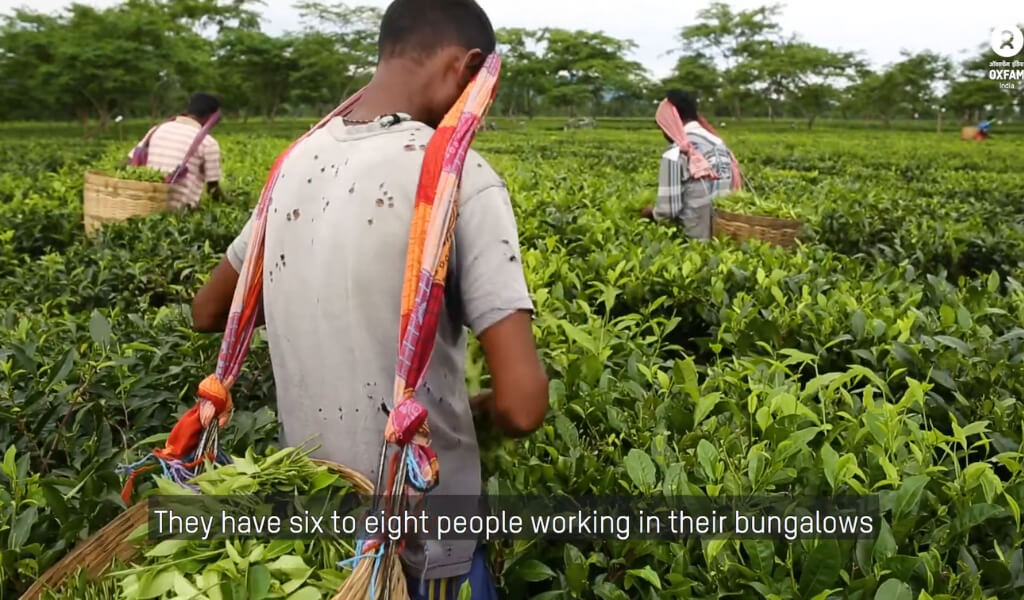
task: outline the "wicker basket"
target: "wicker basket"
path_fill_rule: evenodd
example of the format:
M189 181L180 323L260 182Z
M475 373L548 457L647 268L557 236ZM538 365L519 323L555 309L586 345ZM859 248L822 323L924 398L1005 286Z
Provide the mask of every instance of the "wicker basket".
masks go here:
M48 570L21 596L20 600L38 600L47 589L59 588L66 579L82 568L92 578L102 575L112 564L115 559L126 561L138 555L140 549L125 539L148 520L148 502L144 500L131 506L103 528L82 542ZM332 600L365 600L372 575L372 566L368 560L362 560ZM338 463L316 459L316 463L327 467L352 483L358 493L367 496L373 493L373 484L362 475ZM390 563L390 598L394 600L409 600L405 576L399 560Z
M961 128L961 140L974 140L980 131L979 127L973 126L969 126Z
M802 223L794 220L760 216L755 216L716 210L713 225L714 234L728 237L741 242L752 238L783 247L789 247L795 244L796 240L802 229Z
M83 206L85 233L91 236L105 223L125 220L134 217L144 216L168 210L168 199L171 188L169 184L135 181L113 178L91 170L85 174L83 192Z

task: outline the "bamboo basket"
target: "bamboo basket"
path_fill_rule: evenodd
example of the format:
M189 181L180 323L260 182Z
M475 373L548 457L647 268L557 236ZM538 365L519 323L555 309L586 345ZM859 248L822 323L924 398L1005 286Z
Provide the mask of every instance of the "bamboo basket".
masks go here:
M89 171L84 175L83 202L84 224L86 235L91 236L106 223L120 221L135 217L145 216L168 210L168 200L171 189L169 184L126 180L107 176L95 171Z
M980 130L977 126L966 126L961 129L961 139L970 141L975 139Z
M114 560L128 561L138 555L141 549L126 540L135 530L148 521L148 501L144 500L131 506L103 528L82 542L47 571L21 596L19 600L39 600L47 589L57 589L80 568L93 578L101 576L112 564ZM365 600L368 594L372 572L372 563L367 560L361 560L332 600ZM330 461L314 459L315 463L325 466L350 482L361 495L368 496L373 493L373 484L362 475L340 464ZM409 600L405 576L399 560L391 560L389 564L390 575L389 580L390 596L391 600Z
M790 247L794 245L803 227L801 222L793 220L771 217L748 215L723 211L716 209L713 222L713 231L715 235L728 237L741 242L752 238L783 247Z

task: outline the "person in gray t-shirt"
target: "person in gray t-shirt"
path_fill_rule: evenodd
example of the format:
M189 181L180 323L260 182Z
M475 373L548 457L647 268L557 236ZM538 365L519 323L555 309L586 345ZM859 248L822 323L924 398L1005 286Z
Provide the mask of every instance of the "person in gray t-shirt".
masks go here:
M376 74L350 114L336 118L295 147L281 167L266 227L263 306L285 444L320 444L317 456L339 462L376 481L379 455L395 378L401 295L411 219L424 150L436 127L496 44L487 15L471 0L431 3L414 0L398 0L388 8L381 25L380 61ZM440 483L430 494L476 496L481 493L480 461L471 403L465 386L466 327L481 341L494 391L473 399L507 435L525 436L540 426L547 412L547 379L538 357L530 325L533 307L526 285L515 218L506 185L480 155L471 151L465 160L444 303L435 346L418 400L427 408L433 450L439 455ZM253 224L248 222L193 303L195 328L211 332L223 330ZM402 556L411 576L431 581L466 576L482 559L474 541L451 540L411 549Z

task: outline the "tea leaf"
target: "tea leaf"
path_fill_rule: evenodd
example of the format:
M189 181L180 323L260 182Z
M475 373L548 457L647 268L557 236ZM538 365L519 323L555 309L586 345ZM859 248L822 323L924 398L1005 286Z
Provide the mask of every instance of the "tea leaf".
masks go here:
M818 542L812 551L806 557L799 585L801 593L806 596L811 596L831 587L839 578L840 571L842 567L842 559L840 549L837 541L833 539L826 539Z
M632 569L627 571L627 575L639 578L645 580L657 589L662 590L661 581L657 574L652 570L650 566L647 566L642 569Z
M694 425L696 426L703 422L707 416L723 399L719 393L713 393L701 397L698 399L694 415Z
M987 281L987 288L990 293L994 293L998 292L1000 285L1000 279L999 275L996 271L992 271L989 275Z
M928 475L916 475L904 479L899 488L889 496L889 501L883 503L883 510L887 504L891 507L893 521L898 521L906 516L915 512L925 487L931 479Z
M635 485L644 492L648 492L654 489L656 482L656 468L654 463L648 454L638 449L632 449L625 458L624 462L627 473Z
M300 589L287 597L287 600L322 600L322 593L314 587L310 586L307 586Z
M742 545L746 552L749 558L749 565L752 570L765 576L770 576L774 569L775 555L774 544L768 540L743 540Z
M697 450L697 454L698 462L704 473L706 478L709 482L716 479L716 466L719 456L717 449L711 443L704 439L698 443Z
M851 317L851 328L856 338L863 338L866 330L867 320L865 314L860 310L856 310Z
M89 326L89 330L93 341L99 345L105 345L109 344L111 337L111 326L109 321L99 311L94 310L90 319Z
M596 596L602 600L629 600L629 596L623 591L607 581L603 581L594 586L594 592Z
M887 579L878 588L874 596L874 600L914 600L911 588L904 582L894 579Z
M542 563L534 559L530 559L517 564L515 568L515 573L525 581L530 582L537 582L546 580L555 577L555 573L548 567Z
M249 600L262 600L267 597L269 592L272 578L268 569L262 565L257 564L252 566L248 569L247 576L247 590Z
M581 594L588 587L588 583L587 579L589 570L589 565L579 550L573 544L566 544L563 553L565 565L566 580L569 585L570 590L577 594Z
M185 540L169 539L160 542L152 549L145 553L145 556L150 557L167 557L175 554L189 545L189 541Z

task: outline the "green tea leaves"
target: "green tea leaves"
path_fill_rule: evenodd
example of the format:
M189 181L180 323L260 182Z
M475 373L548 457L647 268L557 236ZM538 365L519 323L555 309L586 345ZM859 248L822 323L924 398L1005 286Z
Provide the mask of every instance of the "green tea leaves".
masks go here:
M637 487L642 491L646 493L654 489L656 482L656 468L654 462L647 453L637 449L633 449L627 455L624 462L626 470L630 478Z
M887 579L877 590L874 596L874 600L914 600L911 588L905 583L896 579Z
M269 594L272 578L270 572L265 566L257 564L250 567L247 573L247 589L249 600L263 600Z
M92 339L96 344L105 345L109 343L111 339L111 326L109 321L98 311L93 311L89 323L89 329Z

